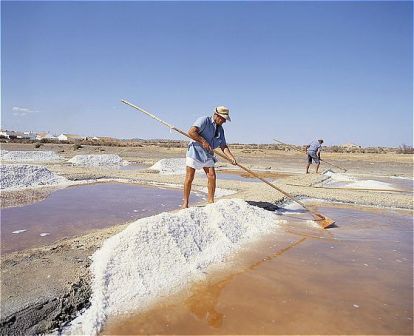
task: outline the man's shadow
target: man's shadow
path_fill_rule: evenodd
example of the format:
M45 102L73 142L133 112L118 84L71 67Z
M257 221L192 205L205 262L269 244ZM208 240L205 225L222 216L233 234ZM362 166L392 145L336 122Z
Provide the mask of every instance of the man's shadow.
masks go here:
M283 213L289 214L290 213L306 213L309 212L305 209L300 208L298 209L287 209L283 208L280 203L278 204L269 202L261 201L245 201L249 204L253 206L259 207L266 210L273 212L277 211Z
M295 209L286 209L281 206L280 201L279 204L269 202L261 201L246 201L248 204L254 206L259 207L268 211L275 212L276 212L280 215L284 215L292 219L305 221L310 219L306 218L300 217L293 215L298 213L303 214L308 213L310 212L303 208ZM339 227L335 224L333 224L328 227L331 228L335 228Z

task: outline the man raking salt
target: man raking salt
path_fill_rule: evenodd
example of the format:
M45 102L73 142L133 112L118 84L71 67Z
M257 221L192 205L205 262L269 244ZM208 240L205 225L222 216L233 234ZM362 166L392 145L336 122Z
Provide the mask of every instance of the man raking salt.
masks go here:
M199 151L192 158L191 156L186 168L187 174L184 189L185 193L183 207L188 207L188 200L191 189L192 181L194 177L195 169L203 168L207 175L212 172L214 179L209 179L209 201L214 202L215 181L215 172L214 167L215 159L212 152L236 165L247 172L251 175L259 179L288 198L297 203L307 210L313 216L315 221L323 228L327 228L333 225L335 221L309 208L305 204L272 183L263 178L251 170L237 162L227 146L224 135L224 131L221 126L226 120L230 120L229 112L228 108L221 106L217 107L212 117L204 117L189 130L193 133L191 136L180 129L162 120L153 114L125 100L120 100L125 104L143 113L184 136L198 142L201 146L204 152ZM206 160L200 161L197 159L199 153L201 158L204 153ZM189 145L189 152L194 145L192 141ZM223 153L213 149L220 147ZM211 128L214 129L213 136L211 139ZM213 164L211 164L210 158L213 158ZM197 150L195 146L193 151ZM203 133L205 131L208 133Z
M232 164L236 165L236 160L227 145L224 132L222 125L227 121L231 121L229 110L226 106L218 106L215 110L213 116L207 116L198 118L193 124L188 133L191 138L186 155L186 175L184 183L184 194L182 208L188 208L190 192L196 169L203 169L206 174L208 181L208 203L213 203L216 185L216 174L214 166L217 161L213 150L220 147L224 154L228 157Z

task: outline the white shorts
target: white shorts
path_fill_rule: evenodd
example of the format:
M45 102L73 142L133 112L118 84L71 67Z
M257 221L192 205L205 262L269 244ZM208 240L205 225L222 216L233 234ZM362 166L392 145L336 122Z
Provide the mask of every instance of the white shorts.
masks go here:
M201 169L207 167L214 167L215 165L215 164L214 160L210 159L206 162L204 163L189 157L186 157L186 166L191 167L195 169Z

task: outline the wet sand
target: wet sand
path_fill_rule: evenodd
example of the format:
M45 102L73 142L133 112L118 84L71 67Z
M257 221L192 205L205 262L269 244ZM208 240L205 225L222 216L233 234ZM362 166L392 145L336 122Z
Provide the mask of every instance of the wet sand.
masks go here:
M104 240L120 231L126 226L120 225L98 230L72 239L64 239L50 245L2 255L2 304L1 335L10 335L43 333L59 327L74 317L80 309L88 306L90 295L89 257L99 248ZM304 159L301 153L286 152L269 150L248 150L238 149L234 151L239 162L251 169L262 171L268 171L272 174L287 174L292 176L275 178L274 182L280 187L295 196L393 209L413 209L412 194L381 193L373 191L322 190L311 187L325 180L324 176L313 174L303 175ZM347 154L326 153L324 158L338 165L347 168L350 174L369 176L398 176L412 178L412 155L383 154ZM184 176L165 176L136 169L112 169L88 167L76 167L66 164L45 164L52 171L74 181L121 181L146 185L151 183L164 184L182 184ZM184 148L167 148L154 146L130 148L84 146L81 150L74 151L71 145L44 144L40 150L54 150L67 159L77 154L119 154L122 158L148 167L162 158L184 157L185 152ZM259 182L241 180L226 180L218 178L218 187L235 190L236 194L228 197L243 199L255 205L271 210L286 199L283 195ZM40 188L2 194L2 206L18 206L45 199L56 189L50 188ZM1 148L8 150L33 150L33 145L7 144ZM287 245L281 245L281 249L300 239L293 227L289 229L295 233L286 233ZM289 285L311 280L314 275L310 273L303 279L291 276ZM205 176L196 176L193 185L197 187L206 187ZM269 257L268 250L277 253L269 247L261 257L245 258L254 264L254 260ZM288 270L302 264L295 264L293 259L290 265L288 261L283 266ZM364 251L365 242L361 241L351 243L360 246L356 251ZM315 236L314 230L301 231L302 236ZM337 265L347 264L346 259L334 259ZM228 169L235 168L226 163L220 163L221 167ZM308 237L295 250L310 243ZM290 254L290 250L283 254L283 259ZM333 275L327 270L327 278ZM329 258L323 260L329 265ZM198 330L196 325L191 333ZM315 267L322 267L319 262ZM314 263L318 262L315 256Z
M177 297L160 302L155 308L138 314L110 321L102 333L106 335L149 334L182 334L186 335L205 334L294 334L307 335L311 334L384 335L411 335L413 331L412 317L413 313L412 302L412 213L399 213L381 210L351 208L343 206L339 208L324 207L317 210L337 219L337 228L321 234L320 230L309 228L303 232L294 221L285 226L286 234L263 242L239 256L244 266L241 270L235 270L226 275L217 275L205 282L196 284L187 292Z

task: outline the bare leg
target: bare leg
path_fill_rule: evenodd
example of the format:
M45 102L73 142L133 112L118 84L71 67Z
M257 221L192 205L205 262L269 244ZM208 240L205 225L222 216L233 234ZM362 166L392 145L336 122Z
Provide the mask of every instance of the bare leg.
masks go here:
M318 162L316 166L316 173L318 173L319 165L320 167L320 162Z
M216 177L215 168L213 167L205 167L204 170L208 179L208 198L207 203L214 203L214 197L216 186Z
M195 169L187 166L186 169L186 175L184 183L184 192L183 203L181 208L188 208L189 204L189 200L191 188L195 173Z
M308 163L306 167L306 174L310 173L309 172L310 163Z

